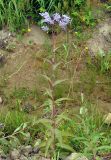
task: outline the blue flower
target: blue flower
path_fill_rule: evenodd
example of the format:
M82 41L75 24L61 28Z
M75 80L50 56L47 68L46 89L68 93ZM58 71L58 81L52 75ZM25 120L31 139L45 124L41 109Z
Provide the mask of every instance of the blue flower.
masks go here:
M54 22L51 18L48 12L43 12L45 13L40 13L40 15L44 18L43 21L44 22L48 24L49 24L53 25L54 23Z
M66 16L68 15L63 15L62 18L64 22L68 25L71 21L70 17Z
M59 23L59 26L64 30L66 30L67 26L71 21L70 17L66 16L68 15L63 15Z
M52 16L54 21L59 22L61 19L61 17L59 13L54 13L56 14L52 14L54 15Z
M49 32L49 28L46 26L42 26L41 28L42 30L47 32L48 30Z
M43 12L45 13L40 13L40 14L44 19L43 18L42 22L52 26L53 25L57 25L57 24L64 30L66 30L67 26L71 21L70 17L66 15L62 15L62 16L58 13L56 13L51 16L50 16L48 12ZM47 31L50 29L46 26L44 26L43 25L42 30Z

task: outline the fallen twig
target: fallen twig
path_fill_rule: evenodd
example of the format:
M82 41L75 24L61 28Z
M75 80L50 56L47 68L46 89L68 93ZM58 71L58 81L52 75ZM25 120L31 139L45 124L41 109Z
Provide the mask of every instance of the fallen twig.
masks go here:
M24 61L24 62L17 71L13 73L9 76L8 75L8 79L17 74L22 68L26 63L28 61Z

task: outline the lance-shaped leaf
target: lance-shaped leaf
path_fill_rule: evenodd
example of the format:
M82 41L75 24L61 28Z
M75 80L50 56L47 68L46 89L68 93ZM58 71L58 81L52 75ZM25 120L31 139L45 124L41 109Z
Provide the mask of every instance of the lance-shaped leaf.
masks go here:
M29 122L23 124L23 130L27 127L28 123Z
M106 145L105 147L105 145L103 146L97 147L97 149L98 151L103 150L111 150L111 146Z
M57 124L62 120L70 121L72 119L68 118L68 116L63 113L59 115L58 115L56 119Z
M15 133L21 130L22 129L24 124L22 123L19 127L15 129L14 133Z
M74 100L67 97L62 97L64 98L60 98L55 101L56 104L59 105L60 105L61 102L66 101L70 101Z
M41 124L45 126L46 128L51 129L52 128L51 123L52 125L52 120L46 119L44 118L39 120L35 123L37 124Z
M58 144L57 146L68 151L69 151L73 152L74 150L72 147L66 144L61 144L63 145Z
M52 91L51 90L46 88L46 92L43 94L48 96L52 99L53 98Z
M49 138L47 143L46 143L45 156L46 157L47 157L48 151L51 146L53 142L53 138Z
M53 86L55 86L62 83L66 81L68 79L64 79L62 80L58 80L54 82Z
M51 86L53 86L51 79L46 75L43 75L44 78L48 81Z
M58 68L60 64L61 66L61 62L57 63L53 65L53 70L56 70L57 66Z
M55 136L58 141L60 144L61 146L62 144L62 135L60 130L59 129L55 129Z
M20 134L22 134L26 139L30 139L30 133L29 132L25 133L26 132L20 132Z
M64 136L64 138L67 137L72 137L72 139L74 135L70 132L65 130L64 129L61 133L63 138Z
M46 58L44 60L44 64L46 62L50 64L52 64L52 61Z
M53 107L53 101L51 99L47 99L49 100L45 101L43 105L42 104L43 107L46 106L50 107L51 110Z

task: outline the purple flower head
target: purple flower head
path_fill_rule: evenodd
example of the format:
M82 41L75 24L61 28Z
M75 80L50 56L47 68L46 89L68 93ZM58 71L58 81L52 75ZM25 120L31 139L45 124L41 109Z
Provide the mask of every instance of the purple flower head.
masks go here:
M66 30L67 26L71 21L70 17L66 15L62 15L62 16L58 13L56 13L51 16L50 16L48 12L43 12L45 13L41 13L39 14L43 17L43 21L42 22L47 24L50 25L57 25L57 24L64 30ZM44 26L43 25L42 30L47 31L50 29L46 26Z
M61 19L61 17L59 13L54 13L56 14L52 14L54 15L52 16L54 21L58 22L59 23Z
M45 13L40 13L40 15L44 18L43 21L44 22L48 24L49 24L53 25L54 23L54 22L51 18L48 12L43 12Z
M67 26L70 22L71 21L70 17L66 16L68 15L63 15L59 23L59 26L64 30L66 30Z
M47 32L48 30L49 32L49 28L46 26L42 26L41 28L42 30Z
M64 30L66 30L67 24L68 23L65 23L62 19L59 23L59 26Z
M39 13L44 19L50 17L49 13L47 12L43 12L45 13Z
M71 21L70 17L66 16L68 15L63 15L62 18L65 23L67 23L67 26Z

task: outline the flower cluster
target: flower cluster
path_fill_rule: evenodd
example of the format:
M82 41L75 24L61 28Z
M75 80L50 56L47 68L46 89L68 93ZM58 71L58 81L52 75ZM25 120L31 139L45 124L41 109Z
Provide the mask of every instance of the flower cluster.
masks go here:
M43 12L45 13L40 13L40 14L43 18L43 23L45 23L49 25L54 25L58 24L63 30L66 30L67 26L71 21L70 17L66 15L62 15L62 16L58 13L56 13L51 16L50 16L48 12ZM47 31L49 30L49 27L47 26L42 26L42 30Z

